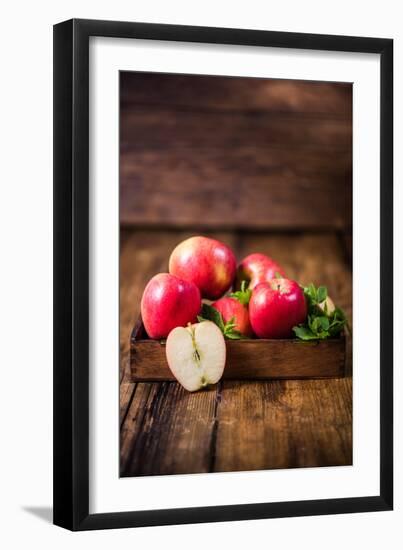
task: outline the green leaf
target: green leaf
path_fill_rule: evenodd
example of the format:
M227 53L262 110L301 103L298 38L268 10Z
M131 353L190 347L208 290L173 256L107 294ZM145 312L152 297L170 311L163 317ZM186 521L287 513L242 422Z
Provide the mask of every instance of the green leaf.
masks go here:
M329 329L329 335L333 337L334 337L340 334L340 333L343 329L344 325L345 324L339 323L336 325L332 325Z
M317 339L317 338L312 332L310 329L302 325L297 326L293 327L293 330L297 337L301 339L302 340L310 340Z
M239 330L235 330L236 322L235 316L233 317L226 323L224 323L221 313L217 309L212 306L207 304L203 304L201 314L197 318L199 322L208 321L212 321L219 327L225 338L235 340L247 338L238 331Z
M325 301L327 297L327 288L323 286L319 286L317 290L317 301L320 305L323 301Z
M319 326L322 331L327 331L329 328L329 320L327 317L323 316L317 318Z
M234 327L236 323L236 319L235 316L232 316L228 322L227 321L226 326L233 325Z
M312 282L307 288L307 292L312 301L313 302L317 303L317 292L315 287Z
M224 323L221 314L217 309L210 305L203 303L200 317L204 320L209 320L213 322L219 327L222 332L224 332Z
M310 330L315 334L317 333L318 327L318 322L316 317L312 315L308 315L308 321L307 323Z
M336 307L332 314L336 320L337 317L339 320L345 321L346 319L346 317L344 311L340 308Z
M307 287L303 287L304 294L306 298L309 310L317 303L316 296L316 289L313 284L311 284Z
M347 321L345 314L341 308L336 308L333 312L329 313L326 303L324 309L318 306L325 301L327 297L327 288L324 286L317 287L312 283L306 287L302 287L307 301L308 311L306 322L298 326L293 328L293 330L297 337L303 340L315 340L338 336L345 326L349 327Z
M228 339L237 340L241 339L245 339L246 337L243 336L239 331L233 330L233 331L225 333L225 337Z
M241 288L240 290L230 294L229 296L235 298L243 305L248 305L252 294L251 290L247 288L247 282L243 280L241 284Z
M225 325L224 328L224 337L228 338L229 339L239 339L243 338L243 336L239 331L235 329L236 324L236 320L234 315Z

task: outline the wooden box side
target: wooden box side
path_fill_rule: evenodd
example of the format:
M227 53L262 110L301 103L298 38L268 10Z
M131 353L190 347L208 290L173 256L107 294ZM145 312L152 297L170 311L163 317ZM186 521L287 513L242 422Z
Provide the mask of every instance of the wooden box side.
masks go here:
M338 338L312 342L305 342L293 339L270 340L266 339L227 341L227 359L223 379L249 380L280 379L326 378L344 377L345 373L345 337L344 333ZM149 340L140 317L132 332L130 346L130 364L132 381L171 381L175 380L168 366L165 351L165 341Z

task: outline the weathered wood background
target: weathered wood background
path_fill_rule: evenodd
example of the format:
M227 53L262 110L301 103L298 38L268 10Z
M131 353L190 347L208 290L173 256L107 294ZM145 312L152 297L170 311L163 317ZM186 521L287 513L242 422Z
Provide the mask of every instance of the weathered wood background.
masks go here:
M346 465L352 463L352 409L351 338L347 348L347 377L328 380L224 381L206 391L190 394L173 382L133 383L130 377L129 360L130 334L139 313L141 294L148 279L157 272L166 271L170 251L179 241L202 230L232 246L238 258L257 251L271 255L284 266L289 276L303 283L325 284L336 303L343 307L352 321L351 231L352 123L352 90L351 85L256 79L121 73L121 96L120 211L121 215L120 312L121 388L120 394L121 476L229 471L312 466Z
M351 228L352 179L352 85L263 79L193 76L171 76L155 74L121 73L121 156L120 171L121 193L121 223L126 224L144 224L149 226L190 227L198 226L234 228L337 228Z

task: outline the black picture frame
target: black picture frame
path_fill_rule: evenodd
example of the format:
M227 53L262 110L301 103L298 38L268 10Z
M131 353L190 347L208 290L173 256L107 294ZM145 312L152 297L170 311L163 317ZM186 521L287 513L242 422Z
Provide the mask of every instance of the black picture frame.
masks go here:
M232 29L72 19L54 26L54 524L72 530L83 530L226 521L391 510L393 506L393 39L370 38ZM380 183L381 244L380 333L380 494L365 497L172 509L94 514L89 513L89 182L89 38L93 36L302 49L370 53L380 54L381 64Z

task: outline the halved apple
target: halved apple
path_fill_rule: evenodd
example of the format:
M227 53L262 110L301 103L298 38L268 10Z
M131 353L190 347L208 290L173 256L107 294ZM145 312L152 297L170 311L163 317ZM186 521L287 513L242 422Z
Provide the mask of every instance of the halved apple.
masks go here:
M218 382L222 376L224 370L226 358L226 347L224 337L219 328L212 321L204 321L196 324L189 324L186 328L176 327L169 334L166 343L166 355L169 367L178 382L187 390L192 392Z

